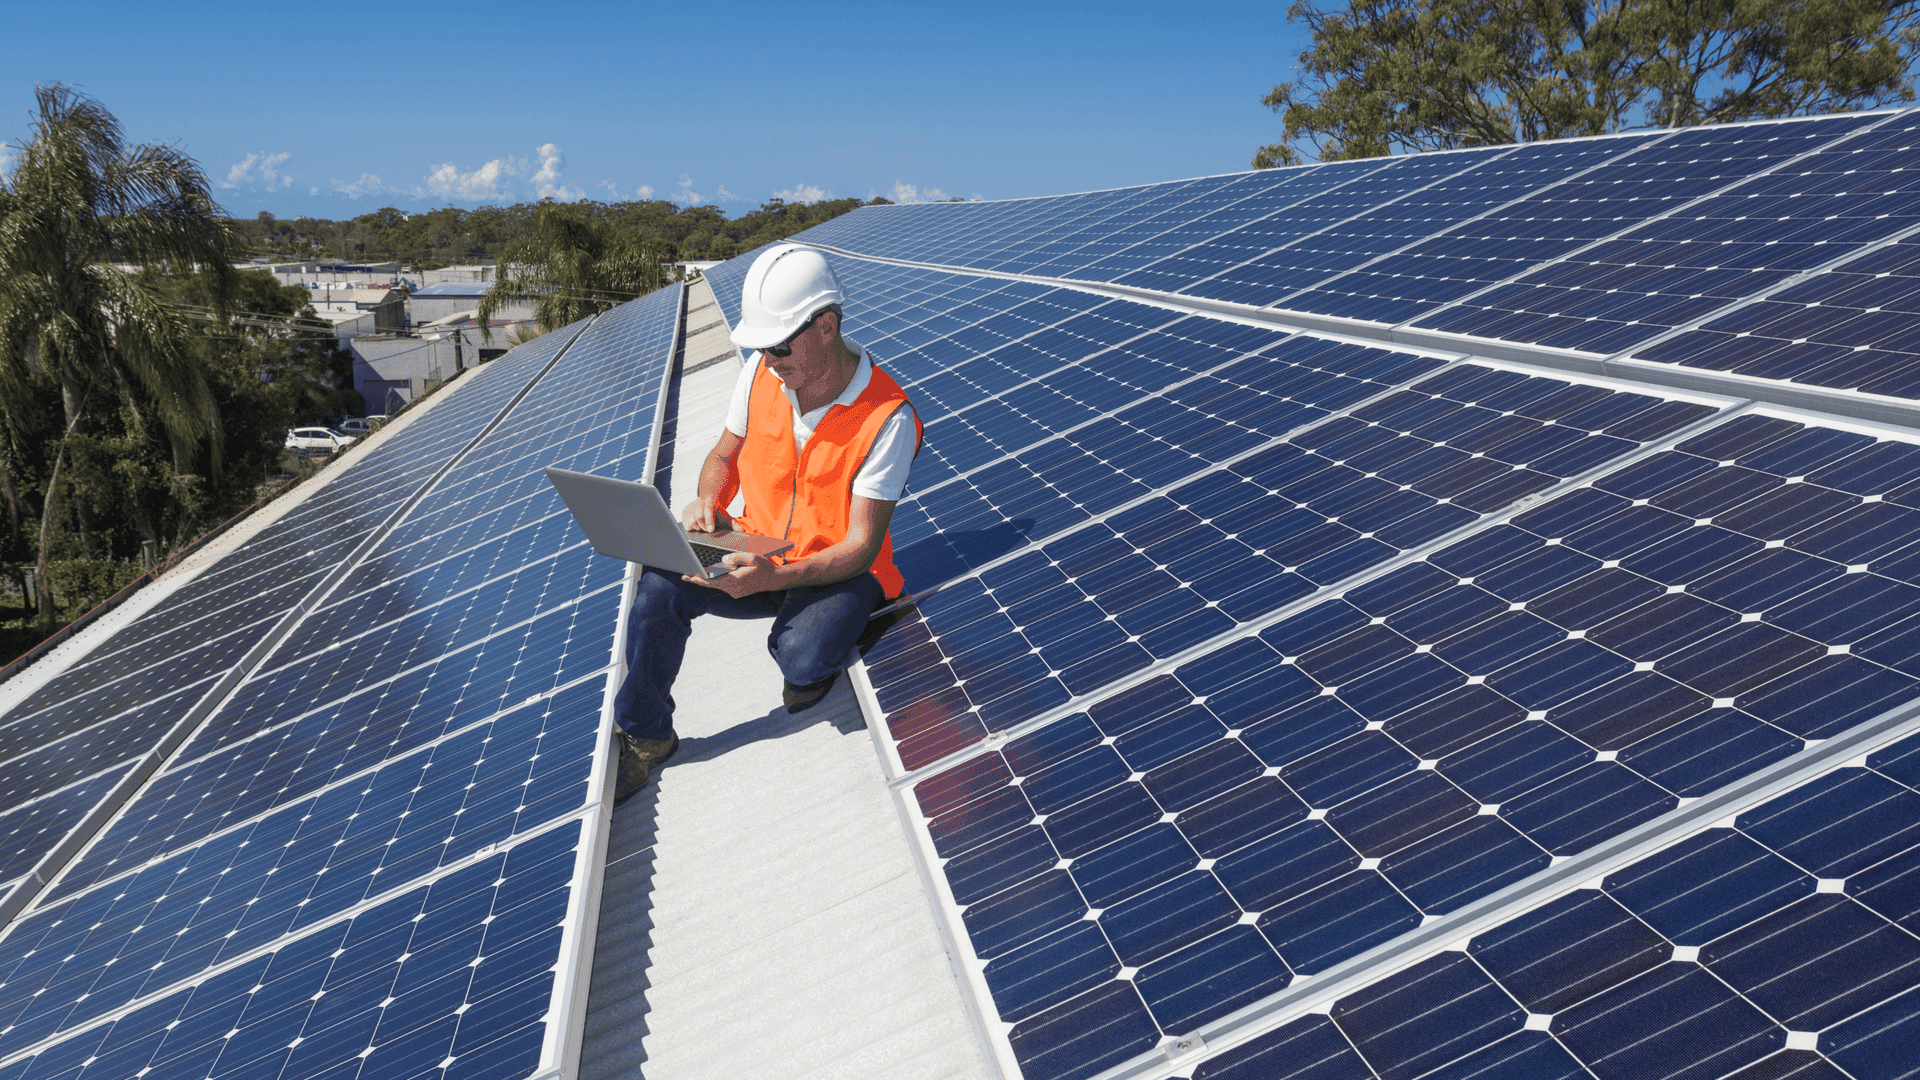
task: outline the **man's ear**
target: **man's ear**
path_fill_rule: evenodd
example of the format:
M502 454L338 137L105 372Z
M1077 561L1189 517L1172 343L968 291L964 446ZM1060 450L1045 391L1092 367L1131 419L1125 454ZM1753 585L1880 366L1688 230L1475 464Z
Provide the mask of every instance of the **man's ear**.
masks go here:
M823 325L827 328L829 340L836 340L840 337L841 323L841 313L830 308L823 311L818 319L817 325Z

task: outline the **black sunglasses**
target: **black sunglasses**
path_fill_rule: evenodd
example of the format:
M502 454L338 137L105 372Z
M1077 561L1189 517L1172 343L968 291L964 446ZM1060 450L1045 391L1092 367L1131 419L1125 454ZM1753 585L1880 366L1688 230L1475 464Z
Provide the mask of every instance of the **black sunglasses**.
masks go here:
M792 350L791 342L800 335L806 332L826 309L821 312L817 312L792 334L788 338L777 344L768 347L761 351L771 356L778 358L785 358L791 355Z

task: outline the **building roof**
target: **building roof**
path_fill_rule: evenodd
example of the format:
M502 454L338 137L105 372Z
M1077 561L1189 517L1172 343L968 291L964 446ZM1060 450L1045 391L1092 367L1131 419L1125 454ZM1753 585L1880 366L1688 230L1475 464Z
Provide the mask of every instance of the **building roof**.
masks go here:
M324 307L315 308L316 317L336 325L373 318L375 312L363 310L336 310Z
M314 303L336 303L381 304L401 298L399 290L384 287L372 288L331 288L324 286L311 290Z
M483 297L492 291L493 282L455 281L442 281L425 285L414 291L412 295L416 298L446 299Z

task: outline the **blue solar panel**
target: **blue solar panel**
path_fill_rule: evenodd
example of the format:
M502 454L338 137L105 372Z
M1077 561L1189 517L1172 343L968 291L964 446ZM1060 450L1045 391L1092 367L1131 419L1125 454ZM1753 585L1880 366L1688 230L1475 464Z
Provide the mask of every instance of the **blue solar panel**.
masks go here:
M1126 210L1089 227L1043 261L1031 260L1023 266L1000 264L996 269L1046 276L1078 277L1084 270L1179 225L1241 200L1253 187L1247 173L1199 179L1188 183L1154 186L1151 196L1128 206Z
M1222 272L1361 213L1381 203L1420 189L1495 155L1482 152L1394 158L1365 171L1351 169L1341 183L1292 202L1280 211L1206 238L1205 242L1117 279L1119 283L1180 292L1215 299L1240 301L1245 294L1244 281Z
M71 1024L64 1040L30 1045L0 1076L54 1076L107 1080L142 1075L272 1075L290 1080L366 1070L372 1075L525 1076L537 1069L543 1057L556 977L553 965L570 905L576 903L581 825L568 821L456 869L433 881L316 925L304 936L268 949L247 950L194 984L146 999L124 1014L79 1020L69 1000L40 1003L6 1032L12 1045L62 1019ZM96 988L122 992L150 976L148 969L128 970L118 983L95 967L58 991L86 995Z
M581 807L596 740L601 685L594 685L546 708L532 708L466 729L431 746L251 819L210 821L221 831L201 843L188 843L177 827L169 837L171 855L136 862L133 870L34 910L11 927L0 991L0 1023L10 1041L35 1042L72 1030L191 976L289 936L296 936L394 888L460 864L478 852ZM53 989L79 978L87 980L85 1001L68 1001ZM122 978L108 981L98 970L111 961Z
M1022 453L1017 465L1049 485L1033 491L1039 501L1015 502L1014 462L987 468L965 482L919 493L895 521L901 564L928 577L960 572L997 553L990 507L1007 539L1033 535L1039 548L926 598L908 624L868 654L868 675L905 768L918 768L987 734L1024 722L1119 679L1195 649L1308 594L1451 532L1711 413L1711 407L1470 365L1403 390L1375 397L1384 387L1335 373L1393 360L1397 379L1432 368L1433 362L1299 336L1237 361L1195 397L1230 396L1259 423L1230 427L1216 415L1196 433L1208 441L1179 454L1179 390L1118 413L1110 424L1060 439L1060 461L1114 460L1123 433L1168 448L1163 469L1118 488L1100 488L1108 503L1081 502L1035 450ZM1356 404L1342 415L1276 444L1277 436ZM1256 395L1293 406L1268 412ZM1294 384L1311 388L1303 402L1287 393ZM1134 472L1157 459L1120 460Z
M620 308L579 333L549 334L529 357L520 349L473 376L475 391L431 412L329 486L336 510L377 490L361 473L437 451L427 475L458 454L443 476L321 596L161 773L144 786L0 941L0 1056L37 1074L51 1061L108 1060L90 1047L125 1036L164 1068L235 1067L298 1076L379 1058L477 1075L524 1075L556 1052L546 1034L564 923L580 920L576 818L597 805L601 720L625 564L592 556L538 469L549 462L611 475L644 476L678 326L680 290L668 290ZM402 947L339 974L340 944L365 925ZM300 994L266 999L283 956L300 956ZM238 1016L183 1043L178 1017L205 1009ZM208 1001L206 991L244 970L251 992ZM364 538L386 519L354 514L332 528ZM246 564L258 542L285 547L270 533L235 553ZM503 423L476 443L480 428L511 403ZM467 1010L497 1010L477 1031ZM83 784L40 801L70 802ZM88 782L98 789L121 774L114 769Z
M10 886L22 875L29 871L87 810L98 804L110 789L131 771L130 766L119 764L93 776L84 778L58 790L16 805L0 816L0 886Z
M1358 305L1376 319L1408 319L1484 289L1536 266L1557 260L1655 216L1822 145L1877 118L1847 117L1789 124L1690 129L1636 144L1628 153L1510 206L1505 206L1456 229L1396 252L1320 288L1328 303ZM1520 319L1471 318L1463 308L1461 314L1415 319L1419 324L1487 337L1509 337L1508 324L1519 325ZM1321 300L1305 308L1318 311Z
M1396 346L1497 339L1503 356L1564 370L1569 350L1736 373L1768 401L1768 382L1914 397L1907 143L1920 114L1876 113L1352 162L981 207L873 207L805 235L844 253L842 278L877 300L870 345L909 385L927 423L926 450L894 519L898 559L921 597L867 651L860 681L987 1013L1001 1060L1027 1077L1085 1077L1116 1066L1190 1076L1585 1076L1726 1075L1832 1075L1827 1033L1907 987L1903 944L1848 971L1775 988L1765 973L1797 962L1758 929L1704 977L1675 968L1676 933L1617 896L1554 909L1532 936L1491 937L1250 1040L1226 1018L1505 889L1535 887L1544 871L1914 701L1920 677L1919 450L1889 431L1759 407L1713 418L1719 403L1431 357ZM1114 334L1081 334L1112 285L1164 294L1169 318ZM1687 903L1722 936L1754 921L1741 905L1780 886L1753 875ZM1850 939L1865 957L1888 931L1838 909L1808 913L1822 940ZM1208 343L1218 302L1257 307L1271 335ZM1902 1061L1904 1015L1864 1034L1884 1061ZM1176 1039L1224 1031L1232 1050L1183 1060ZM1380 345L1288 332L1291 310ZM1067 280L1091 285L1075 312L1068 292L1015 294ZM1906 844L1903 831L1855 861L1863 867ZM1548 943L1576 938L1583 955L1556 962ZM1021 276L966 287L967 268ZM1611 980L1641 990L1596 1006Z
M1468 941L1463 950L1438 953L1340 998L1327 1016L1298 1020L1220 1054L1194 1076L1239 1076L1263 1061L1285 1076L1282 1050L1314 1045L1353 1076L1385 1078L1443 1065L1445 1075L1468 1075L1491 1062L1523 1063L1528 1076L1897 1076L1910 1072L1920 1050L1913 987L1920 984L1920 946L1914 939L1920 894L1916 889L1915 760L1920 741L1911 738L1868 756L1863 764L1824 771L1725 825L1689 832L1592 885L1538 903Z
M1127 239L1127 245L1086 265L1072 265L1079 260L1061 259L1065 277L1089 281L1112 281L1169 292L1194 279L1177 261L1163 265L1161 261L1193 250L1221 234L1284 213L1308 198L1379 171L1387 163L1380 161L1334 163L1243 175L1239 180L1197 200L1179 216L1168 214L1116 232L1115 240Z
M1149 218L1170 205L1178 205L1193 195L1203 194L1212 184L1208 181L1188 181L1094 193L1074 199L1075 214L1043 226L1023 228L1019 236L989 241L958 257L961 264L1014 273L1031 273L1035 267L1076 251L1093 238L1104 236Z
M1395 324L1414 312L1402 302L1358 291L1369 279L1372 260L1451 230L1475 218L1643 146L1657 136L1634 136L1530 144L1501 156L1485 155L1482 162L1384 207L1338 225L1236 271L1239 275L1272 291L1250 290L1247 302L1261 303L1263 295L1277 307Z
M1082 709L917 782L913 795L941 871L1026 1075L1084 1075L1259 1000L1678 806L1920 696L1910 623L1920 624L1920 580L1903 561L1920 447L1779 415L1741 415L1282 620L1137 685L1083 696ZM1499 993L1483 1023L1467 987L1458 1013L1415 1036L1399 1030L1412 992L1333 1014L1381 1076L1408 1075L1461 1057L1489 1023L1518 1033L1526 1012ZM1094 1024L1138 1030L1141 1043L1085 1036ZM1421 976L1451 987L1452 968Z
M1712 319L1699 327L1635 352L1642 359L1729 372L1738 375L1908 399L1920 396L1920 285L1913 270L1920 248L1911 240L1902 240Z
M1911 117L1844 117L1744 129L1752 133L1790 133L1746 165L1750 172L1767 165L1779 166L1720 192L1710 190L1738 177L1721 172L1700 182L1673 182L1669 198L1709 195L1652 221L1636 222L1611 239L1416 321L1422 327L1604 354L1622 350L1813 267L1843 256L1864 240L1879 239L1913 222L1920 200L1902 174L1920 160ZM1689 139L1678 135L1648 153L1676 152ZM1786 155L1816 151L1798 160L1783 160Z
M86 657L26 696L0 719L0 805L11 808L31 799L41 799L13 857L24 865L50 850L93 806L79 791L106 792L76 781L107 768L124 775L134 759L152 750L199 698L218 684L303 598L425 479L438 460L459 446L568 340L572 333L558 333L534 349L503 359L495 377L458 388L409 434L421 451L420 458L384 446L342 459L342 474L242 548L158 601L148 613L112 635Z

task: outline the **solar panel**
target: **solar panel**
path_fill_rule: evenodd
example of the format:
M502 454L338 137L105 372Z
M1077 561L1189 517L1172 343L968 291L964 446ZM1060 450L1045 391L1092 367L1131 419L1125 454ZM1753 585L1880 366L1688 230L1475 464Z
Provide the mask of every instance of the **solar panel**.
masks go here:
M1911 239L1902 239L1878 248L1861 257L1740 306L1699 326L1636 351L1637 358L1663 363L1709 368L1738 375L1907 399L1920 396L1920 357L1913 353L1913 327L1920 314L1912 295L1914 280L1911 265L1919 251Z
M355 461L350 475L331 482L232 556L159 599L143 617L113 634L87 657L24 694L0 720L0 804L10 809L37 799L32 832L19 834L14 858L23 870L52 852L93 812L112 787L87 778L106 770L129 776L139 761L164 753L198 703L229 681L278 624L320 586L324 578L433 471L436 461L465 441L504 404L497 387L539 367L573 336L566 331L500 367L501 377L463 391L412 433L422 457L379 448Z
M1413 322L1423 327L1604 354L1619 351L1805 271L1849 255L1861 241L1882 238L1913 223L1919 199L1903 175L1920 156L1910 116L1897 118L1853 117L1784 126L1783 130L1807 129L1807 137L1776 140L1764 161L1775 166L1622 232L1608 240ZM1676 178L1673 200L1711 184Z
M1133 404L956 479L923 486L917 463L912 497L896 511L896 549L909 581L947 578L893 639L868 654L867 673L907 768L917 768L983 734L1027 721L1088 691L1175 656L1345 577L1450 532L1711 413L1704 402L1669 400L1474 366L1423 382L1414 377L1441 366L1436 359L1349 346L1315 337L1244 333L1205 375L1174 381L1157 397L1133 390ZM1122 351L1118 365L1133 372L1181 343L1178 323ZM941 453L941 436L965 411L929 420L926 454ZM1038 549L998 563L1020 538ZM1049 375L1048 387L1071 385L1072 372ZM1050 402L1045 415L1073 415Z
M1323 1014L1293 1021L1230 1049L1193 1074L1197 1077L1273 1075L1313 1045L1321 1067L1385 1078L1440 1066L1440 1075L1470 1075L1489 1068L1523 1069L1528 1076L1729 1075L1751 1066L1769 1075L1897 1075L1915 1060L1913 986L1920 982L1920 947L1915 946L1914 758L1920 744L1910 737L1838 769L1825 769L1759 806L1663 845L1588 883L1527 906L1501 922L1339 998Z
M549 463L631 478L648 475L679 324L681 291L673 288L624 306L589 325L555 332L467 377L448 401L344 471L325 491L373 492L392 476L382 465L403 462L429 485L381 495L398 513L350 515L331 527L354 552L282 618L286 623L170 759L7 928L0 951L0 1069L39 1075L78 1065L77 1076L128 1076L147 1070L315 1076L343 1064L389 1074L524 1075L558 1060L576 1012L579 937L604 827L602 707L612 678L624 564L593 556L538 468ZM287 546L270 529L215 566L209 577L247 580L263 555ZM121 775L107 770L74 790L93 792ZM31 828L37 802L24 807L18 829Z
M1920 591L1895 556L1916 533L1862 527L1863 518L1913 514L1902 501L1920 453L1910 442L1750 411L1318 604L913 783L913 797L935 859L1025 1075L1053 1075L1065 1039L1093 1016L1135 1028L1148 1045L1182 1035L1356 956L1919 696L1907 622L1920 616ZM1060 1074L1081 1076L1119 1050L1104 1042ZM1131 982L1137 995L1115 997L1114 979Z
M1770 1068L1806 1068L1830 1037L1786 1019L1714 1031L1719 1009L1802 961L1746 937L1746 983L1661 982L1658 1008L1593 994L1676 967L1655 923L1581 904L1482 960L1478 935L1554 901L1558 868L1686 843L1704 827L1687 809L1818 774L1820 749L1893 722L1919 698L1920 581L1907 570L1920 456L1909 431L1847 420L1847 399L1788 394L1791 385L1897 394L1910 362L1902 156L1913 113L1877 113L1319 166L984 208L886 207L862 210L799 238L829 245L853 294L884 298L858 336L910 390L926 424L926 447L894 520L897 558L919 596L866 653L856 678L1003 1071L1024 1077L1354 1075L1645 1075L1657 1053L1607 1055L1656 1028L1722 1075L1771 1053ZM1860 974L1873 991L1795 991L1833 1023L1895 999L1906 975ZM1593 927L1596 974L1543 961L1564 926ZM1614 381L1571 373L1570 353L1616 354L1647 343ZM1633 379L1656 365L1733 373L1739 380ZM1844 933L1869 942L1890 931L1848 914ZM1086 330L1139 306L1161 314ZM1741 401L1770 397L1842 415ZM1491 338L1508 365L1472 354ZM1896 829L1879 858L1906 850Z

